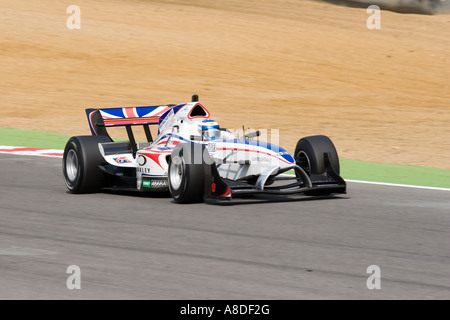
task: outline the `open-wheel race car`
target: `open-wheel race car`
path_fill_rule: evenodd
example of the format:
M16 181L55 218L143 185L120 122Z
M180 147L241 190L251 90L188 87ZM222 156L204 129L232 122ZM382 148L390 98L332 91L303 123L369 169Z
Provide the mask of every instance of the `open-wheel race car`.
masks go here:
M94 192L104 188L133 190L151 192L169 191L176 203L190 203L208 200L226 200L243 195L268 194L289 195L302 193L308 195L323 195L346 192L346 183L339 175L340 169L338 156L335 147L329 138L321 135L302 138L298 142L293 156L279 146L257 140L259 130L240 136L234 135L231 131L220 127L218 123L210 118L210 113L198 100L198 96L194 95L191 102L173 105L95 109L85 109L92 134L91 136L77 136L70 138L65 147L63 159L63 173L67 187L71 193L83 193ZM113 141L106 129L114 126L125 126L129 141ZM137 143L132 128L138 125L143 126L147 142ZM157 137L153 138L150 128L151 124L158 126Z

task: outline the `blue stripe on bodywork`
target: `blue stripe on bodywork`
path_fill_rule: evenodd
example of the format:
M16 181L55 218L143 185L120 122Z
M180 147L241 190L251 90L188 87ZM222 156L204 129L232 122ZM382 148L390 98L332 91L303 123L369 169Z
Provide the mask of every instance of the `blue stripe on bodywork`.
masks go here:
M277 145L262 141L258 141L242 139L222 139L224 140L219 140L216 142L222 142L238 144L242 144L246 145L262 147L274 152L278 154L283 153L280 156L287 161L291 163L295 163L295 161L293 157L283 148Z
M289 154L282 154L284 155L280 155L287 161L293 163L295 162L294 158Z
M190 140L189 140L182 137L178 135L170 134L170 133L166 135L171 136L177 139L179 139L186 142L193 143L195 142Z
M162 114L159 118L159 124L163 121L170 112L170 111L174 110L173 111L175 115L182 107L186 105L187 104L181 104L173 107L169 110Z
M173 111L173 114L176 114L182 107L186 105L186 103L185 103L173 107L164 113L159 117L158 126L158 130L157 134L159 135L160 131L159 127L160 125L171 111Z

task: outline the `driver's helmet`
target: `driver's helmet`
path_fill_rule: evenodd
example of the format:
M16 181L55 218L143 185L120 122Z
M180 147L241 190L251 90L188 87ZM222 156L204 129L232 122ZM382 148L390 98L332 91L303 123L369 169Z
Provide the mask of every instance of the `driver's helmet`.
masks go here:
M211 119L204 119L200 124L202 135L205 139L206 140L211 140L218 139L220 136L220 129L219 124L215 121Z

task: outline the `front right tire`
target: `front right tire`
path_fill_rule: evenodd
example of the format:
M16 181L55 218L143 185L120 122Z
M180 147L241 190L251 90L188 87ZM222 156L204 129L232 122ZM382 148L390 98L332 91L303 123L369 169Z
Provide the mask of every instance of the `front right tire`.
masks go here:
M334 171L339 175L340 173L340 168L338 155L335 147L331 140L327 136L321 135L311 136L300 139L297 144L294 155L294 159L296 160L296 164L300 166L309 176L316 175L320 175L325 173L327 169L325 158L325 153L328 154L330 163ZM305 195L327 195L331 192L320 190L311 190L305 192Z
M295 162L306 171L308 175L321 174L325 173L326 169L325 157L324 154L328 152L330 162L335 172L339 175L340 173L340 168L338 155L335 147L331 140L327 136L321 135L316 135L303 138L298 141L294 155Z

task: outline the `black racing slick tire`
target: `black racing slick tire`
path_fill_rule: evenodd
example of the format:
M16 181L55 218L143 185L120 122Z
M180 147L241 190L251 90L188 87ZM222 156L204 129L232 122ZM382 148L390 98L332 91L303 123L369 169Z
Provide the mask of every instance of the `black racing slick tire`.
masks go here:
M67 188L72 193L86 193L98 191L103 185L105 178L103 171L99 167L99 165L106 163L99 150L98 143L111 142L111 139L105 136L77 136L69 139L64 150L63 161L63 172Z
M340 168L338 155L335 147L331 140L327 136L321 135L311 136L300 139L297 144L294 155L296 162L296 164L303 168L309 176L316 174L322 174L326 172L325 153L329 153L329 158L331 165L336 173L340 175Z
M184 143L176 146L172 152L169 162L168 173L169 190L174 200L178 203L182 204L203 202L204 198L205 172L206 159L208 159L209 155L204 145L196 143Z
M338 155L334 145L330 139L326 136L320 135L315 136L311 136L300 139L297 144L294 155L295 155L296 164L300 166L309 176L320 174L324 174L326 171L325 152L329 155L330 164L335 172L339 175L340 173L340 168ZM305 195L313 196L330 195L330 191L318 190L311 190L309 191L305 191Z

